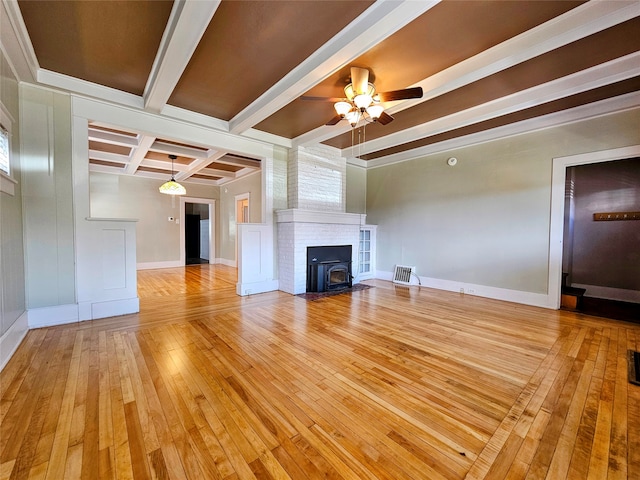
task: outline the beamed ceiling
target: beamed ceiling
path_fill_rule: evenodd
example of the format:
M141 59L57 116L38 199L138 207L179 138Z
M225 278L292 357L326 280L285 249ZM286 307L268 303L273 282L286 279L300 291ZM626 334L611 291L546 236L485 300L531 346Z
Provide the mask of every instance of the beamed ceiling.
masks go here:
M372 165L416 157L446 142L560 113L577 112L562 118L583 118L615 100L628 108L640 104L640 5L639 1L460 1L174 1L45 1L19 0L6 8L23 32L34 81L85 96L96 97L243 137L267 141L288 147L321 143L337 147L355 163ZM165 177L170 165L167 154L175 154L176 179L219 185L261 168L259 161L222 145L190 145L177 138L161 138L112 125L90 124L90 164L92 170L134 175ZM332 102L301 100L301 96L344 97L343 89L349 80L351 66L367 67L378 92L422 86L423 98L385 103L384 108L395 120L388 124L370 123L364 131L354 132L345 120L333 126L324 125L335 115Z

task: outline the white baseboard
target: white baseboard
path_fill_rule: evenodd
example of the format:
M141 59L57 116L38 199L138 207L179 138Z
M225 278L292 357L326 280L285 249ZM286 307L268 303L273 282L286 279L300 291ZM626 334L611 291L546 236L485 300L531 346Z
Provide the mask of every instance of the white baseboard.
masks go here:
M97 319L136 313L140 311L139 298L135 297L136 298L109 301L103 302L92 303L91 307L92 319Z
M499 300L552 309L557 309L553 295L521 291L466 283L462 282L439 279L427 277L420 277L421 286L442 290L467 294L477 296ZM393 273L384 271L376 271L376 278L384 280L392 281L393 277ZM417 279L412 276L411 285L418 285Z
M102 302L82 302L79 304L72 304L32 309L28 310L28 325L29 329L39 328L66 324L115 316L130 314L139 312L139 297L134 298L114 300Z
M215 263L225 265L230 267L237 268L237 263L235 260L231 260L222 258L216 258L216 259Z
M25 311L18 318L0 338L0 372L2 371L25 337L29 329L27 312Z
M183 266L179 260L174 261L152 262L136 263L136 270L156 269L171 268L179 267Z
M239 282L236 286L236 290L237 294L241 296L245 296L279 290L279 280L267 280L265 281L240 284Z
M591 285L571 283L571 287L582 288L586 290L585 296L605 299L636 303L640 303L640 291L635 290L623 289Z
M69 304L56 306L28 309L28 325L30 329L46 327L78 322L79 320L79 309L78 304Z

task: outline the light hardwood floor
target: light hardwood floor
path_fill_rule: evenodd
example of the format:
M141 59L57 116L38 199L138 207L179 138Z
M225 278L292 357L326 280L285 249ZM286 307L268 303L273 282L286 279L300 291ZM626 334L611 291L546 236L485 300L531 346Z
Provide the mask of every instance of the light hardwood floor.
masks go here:
M627 350L640 348L639 325L437 291L373 281L374 288L311 302L279 292L240 298L234 294L235 270L224 266L197 265L184 268L139 272L140 314L31 331L0 376L0 478L93 479L392 479L640 479L640 388L627 383Z

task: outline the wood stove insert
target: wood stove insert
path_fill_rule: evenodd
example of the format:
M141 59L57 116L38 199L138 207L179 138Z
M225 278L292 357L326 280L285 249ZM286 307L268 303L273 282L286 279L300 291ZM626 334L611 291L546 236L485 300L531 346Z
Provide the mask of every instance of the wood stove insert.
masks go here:
M341 246L316 246L307 248L307 292L322 292L340 289L352 288L352 245L343 245Z

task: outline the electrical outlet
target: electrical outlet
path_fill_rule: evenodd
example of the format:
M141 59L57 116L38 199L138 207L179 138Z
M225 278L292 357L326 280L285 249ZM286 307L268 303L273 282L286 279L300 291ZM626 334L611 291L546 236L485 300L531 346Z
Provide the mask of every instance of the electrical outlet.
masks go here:
M463 294L464 294L464 288L460 288L460 293Z

